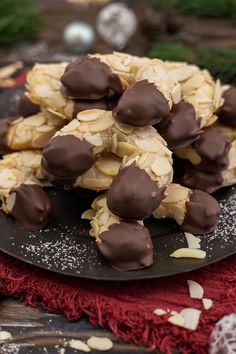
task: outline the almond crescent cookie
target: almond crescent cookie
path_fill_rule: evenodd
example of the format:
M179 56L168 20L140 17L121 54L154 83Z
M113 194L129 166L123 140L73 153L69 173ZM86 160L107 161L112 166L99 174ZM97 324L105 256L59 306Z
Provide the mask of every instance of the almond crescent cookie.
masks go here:
M7 152L12 151L31 149L41 149L44 145L55 133L59 129L63 126L64 121L61 119L54 116L46 115L42 112L36 114L29 117L19 117L5 118L0 120L0 153L3 154Z
M224 170L229 168L230 169L236 165L236 139L232 139L226 130L222 129L219 125L213 125L204 129L199 139L190 145L183 148L175 150L175 154L180 158L189 160L196 168L202 171L216 173Z
M181 185L172 183L167 188L167 197L162 202L159 208L153 212L153 216L158 219L163 218L173 218L180 226L181 230L195 234L203 234L212 232L217 227L220 210L220 207L216 199L204 191L198 190L192 190Z
M1 161L0 159L0 194L2 202L2 208L5 213L10 215L15 218L16 222L28 230L38 230L44 226L47 223L52 211L52 204L44 190L42 189L42 185L48 184L43 181L40 181L40 172L41 152L36 150L32 151L24 151L5 155Z
M78 119L75 119L56 133L52 139L43 147L42 170L43 174L51 183L56 185L61 184L72 185L77 177L81 176L91 168L95 163L99 155L107 148L108 152L111 139L111 129L113 125L113 121L111 112L102 110L88 110L78 114Z
M215 81L212 77L210 73L205 69L203 70L195 65L190 65L184 62L165 62L165 67L169 74L172 79L180 83L181 87L182 95L182 99L186 102L191 103L194 107L196 114L197 119L199 119L201 128L208 126L214 123L218 118L213 114L218 111L221 106L222 106L224 101L222 96L223 90L219 80Z
M89 219L91 226L90 235L96 238L96 245L105 258L110 262L113 267L125 270L132 270L144 268L150 266L153 262L153 249L151 237L148 229L144 227L142 222L134 222L126 220L121 220L110 212L107 206L106 199L106 195L102 195L95 199L92 205L92 209L88 210L82 214L82 218Z
M113 133L112 146L112 152L123 158L123 161L119 173L114 179L107 196L107 200L108 206L112 213L122 218L134 220L144 219L151 215L153 211L157 208L161 201L165 196L165 186L172 182L173 174L171 151L166 146L165 142L153 127L139 128L133 128L129 127L130 133L124 133L124 126L116 124L112 129Z
M136 74L135 83L125 90L113 112L114 117L118 122L129 125L142 127L159 123L163 118L169 114L172 107L173 102L176 104L181 100L181 88L180 84L171 79L167 71L164 67L164 63L160 60L157 59L147 64L141 65Z

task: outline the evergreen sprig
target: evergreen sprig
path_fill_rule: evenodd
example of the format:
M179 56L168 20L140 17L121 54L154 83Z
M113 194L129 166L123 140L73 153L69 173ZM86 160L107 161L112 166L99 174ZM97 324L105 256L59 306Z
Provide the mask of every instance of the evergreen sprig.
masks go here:
M157 57L163 60L184 61L191 63L197 64L202 68L206 68L211 72L214 77L219 78L222 82L227 83L236 84L236 50L211 49L205 48L192 48L185 46L181 44L166 42L160 43L155 43L152 48L150 52L150 57Z
M40 18L38 9L36 5L32 1L28 0L0 0L0 46L14 45L18 42L25 41L31 41L35 39L37 32L45 22Z
M176 10L178 13L189 16L210 17L234 17L236 13L236 4L235 0L165 0L167 1L159 0L153 0L154 5L161 9L166 10Z

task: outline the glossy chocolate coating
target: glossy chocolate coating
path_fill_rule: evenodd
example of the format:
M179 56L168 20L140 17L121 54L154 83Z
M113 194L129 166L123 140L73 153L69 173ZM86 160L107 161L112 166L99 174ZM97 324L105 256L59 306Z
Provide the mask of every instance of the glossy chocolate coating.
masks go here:
M184 174L181 180L182 184L187 187L193 189L199 189L205 191L209 193L212 193L218 189L222 186L223 180L222 173L220 172L214 173L206 172L199 170L195 168L189 164L185 169Z
M110 106L108 100L107 101L104 97L103 99L97 100L75 100L75 103L72 118L76 118L78 113L79 113L86 110L97 109L106 110L110 110Z
M11 152L11 150L8 145L8 138L7 136L10 124L15 120L19 118L20 117L16 116L14 117L9 117L1 119L0 120L0 155L2 155Z
M230 126L234 128L236 128L236 87L232 86L230 86L230 88L223 93L224 103L220 110L219 115L219 119L221 123Z
M164 192L165 188L159 188L156 182L154 182L146 172L133 164L122 169L114 179L110 189L107 195L107 204L110 211L121 218L135 220L141 220L149 217L160 204L163 198L165 197Z
M41 166L43 175L51 176L50 180L53 184L53 179L58 180L72 180L81 175L85 173L88 169L92 167L96 159L95 155L93 153L92 149L94 146L85 140L86 139L81 140L72 135L67 135L65 136L57 136L53 138L44 146Z
M204 129L198 140L193 143L193 147L198 154L201 158L200 164L194 166L199 169L208 172L219 172L227 168L229 162L228 155L231 144L229 137L224 133L224 131L217 127L211 126Z
M28 230L35 231L40 229L47 223L52 212L52 204L49 198L44 190L40 186L36 185L30 185L22 184L17 188L15 188L10 191L10 193L16 193L15 203L11 211L10 210L10 215L14 217L16 222L23 227Z
M134 270L149 267L153 262L153 247L150 234L147 228L136 222L122 221L120 224L113 224L109 226L108 231L103 232L100 236L101 242L97 241L97 245L100 251L106 259L110 262L113 267L124 270Z
M40 112L40 106L36 104L35 104L29 100L29 98L24 94L26 93L22 93L20 94L19 107L19 115L24 117L28 117L29 116L34 115Z
M202 131L201 131L199 122L196 116L195 110L192 104L182 101L177 104L173 105L172 109L168 116L163 119L160 124L155 125L155 128L160 135L165 139L167 143L169 148L173 150L182 147L186 146L198 139Z
M186 204L186 212L184 220L180 227L183 231L188 232L195 234L203 234L212 232L216 228L218 223L218 219L220 211L220 206L216 199L209 194L203 191L197 190L193 190L189 200Z
M61 90L62 94L68 97L78 99L93 99L95 100L100 99L112 93L120 95L123 91L122 84L118 75L114 74L111 70L107 64L101 62L99 59L86 56L82 58L77 59L74 63L69 64L66 68L64 73L61 78L62 85Z
M163 117L169 114L170 110L168 102L163 93L158 90L153 83L149 83L146 79L141 81L137 82L132 86L124 91L123 95L120 98L116 107L113 111L113 115L116 120L120 123L138 127L143 127L155 124L161 121Z

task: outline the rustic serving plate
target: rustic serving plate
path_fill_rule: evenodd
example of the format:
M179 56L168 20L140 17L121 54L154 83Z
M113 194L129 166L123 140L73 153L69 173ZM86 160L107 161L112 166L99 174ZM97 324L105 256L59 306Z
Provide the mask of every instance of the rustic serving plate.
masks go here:
M157 278L190 271L208 265L235 253L236 247L236 187L228 187L214 194L220 203L222 210L218 229L210 234L201 236L201 248L207 252L207 256L204 260L192 259L175 259L168 256L176 249L187 246L186 238L175 222L168 220L156 220L151 218L144 223L150 231L153 238L154 252L154 263L150 268L134 271L119 271L111 267L109 263L100 255L92 238L88 236L89 228L89 222L81 219L81 213L88 208L95 197L95 193L83 190L72 191L68 192L52 188L47 190L54 206L54 213L48 225L38 232L29 232L15 224L14 220L0 212L0 250L12 256L36 266L67 275L91 279L115 281L140 279ZM1 117L14 114L18 95L18 91L9 90L0 93L0 107Z

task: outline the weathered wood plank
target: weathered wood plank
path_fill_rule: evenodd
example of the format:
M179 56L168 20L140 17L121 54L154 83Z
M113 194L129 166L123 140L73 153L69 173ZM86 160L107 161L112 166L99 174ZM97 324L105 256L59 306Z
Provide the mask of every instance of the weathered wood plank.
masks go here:
M123 353L147 353L146 348L134 346L119 339L107 329L103 329L98 326L92 326L84 317L80 321L70 322L62 315L49 313L39 308L34 308L12 299L3 297L0 301L0 324L1 330L7 331L11 333L13 339L6 341L0 341L0 354L35 354L39 353L60 354L60 348L66 347L66 354L73 354L77 352L68 346L68 342L72 339L79 339L85 341L91 336L104 336L108 337L113 341L114 345L112 353L116 354Z

